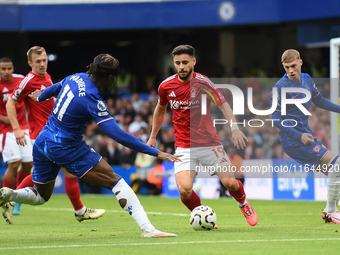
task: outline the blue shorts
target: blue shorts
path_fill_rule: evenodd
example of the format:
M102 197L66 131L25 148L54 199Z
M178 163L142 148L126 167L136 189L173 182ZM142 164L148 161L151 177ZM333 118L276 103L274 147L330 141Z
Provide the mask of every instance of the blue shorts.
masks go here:
M42 184L50 182L55 180L61 167L65 169L72 174L80 178L86 174L90 170L99 163L101 156L97 153L88 145L83 141L71 144L60 141L56 142L45 136L39 135L36 140L33 147L33 160L34 168L32 178L34 182Z
M309 145L305 145L290 147L283 147L285 153L292 158L302 165L308 167L314 167L319 164L321 160L325 154L328 150L327 148L318 141L314 141L313 143Z

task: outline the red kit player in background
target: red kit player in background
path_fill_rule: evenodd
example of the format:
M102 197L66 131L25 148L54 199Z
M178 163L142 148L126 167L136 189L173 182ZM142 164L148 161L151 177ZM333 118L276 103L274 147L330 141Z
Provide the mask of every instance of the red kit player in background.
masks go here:
M47 67L48 61L47 54L44 48L39 46L34 46L28 50L27 54L28 64L32 69L25 77L13 92L6 105L7 112L9 120L13 128L17 144L24 146L34 141L48 120L48 117L52 112L54 105L54 100L51 99L44 102L38 103L27 96L36 90L43 90L53 84L50 76L47 72ZM65 186L66 192L75 210L75 216L78 221L81 221L89 219L95 219L102 216L106 210L101 209L95 210L85 207L82 202L80 196L80 192L78 182L78 178L63 169L65 176ZM31 141L27 141L25 135L27 134L20 126L17 119L16 105L23 101L24 103L28 114L29 130L29 134ZM32 175L29 175L18 188L30 186L33 187ZM7 202L7 206L11 206L11 204ZM12 223L10 218L8 224Z
M27 146L22 146L17 144L12 127L7 116L6 108L6 104L13 91L20 83L24 79L24 75L14 74L14 67L13 62L8 58L4 57L0 59L0 147L0 152L1 150L3 160L8 166L3 178L3 187L14 189L16 183L17 187L25 177L31 174L31 170L33 165L32 150L32 144L28 142ZM17 119L20 128L26 132L28 132L28 125L26 120L24 103L22 101L16 105ZM13 212L15 216L20 213L19 208ZM25 139L29 139L28 134ZM20 166L20 170L18 170Z
M210 171L210 175L217 175L220 179L222 184L228 189L230 194L237 202L248 223L252 226L256 225L258 220L257 215L246 199L246 195L241 182L235 179L230 167L231 163L217 135L216 129L213 125L209 111L210 108L208 103L206 116L201 114L201 100L202 94L208 94L207 98L213 100L223 113L229 124L230 122L236 123L236 120L230 107L219 90L216 89L214 83L205 76L194 71L194 67L196 63L195 50L191 45L180 45L172 51L174 63L177 73L163 81L160 85L158 90L159 98L153 117L153 125L148 145L156 147L156 136L162 125L164 116L169 102L173 115L174 133L176 137L175 145L176 147L176 154L183 154L182 162L175 162L175 178L183 204L191 211L202 203L199 197L193 190L193 183L196 175L196 171L201 165L218 171ZM247 139L234 123L232 127L232 139L235 146L239 149L245 149ZM214 98L209 98L211 94Z

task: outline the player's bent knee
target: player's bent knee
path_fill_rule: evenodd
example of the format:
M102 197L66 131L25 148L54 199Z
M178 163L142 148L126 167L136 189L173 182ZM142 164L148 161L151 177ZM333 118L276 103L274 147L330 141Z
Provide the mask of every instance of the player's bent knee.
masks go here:
M33 196L32 203L30 204L35 205L41 205L47 202L49 200L47 199L46 199L40 195L40 194L36 189L32 188L33 192L34 190L35 196Z
M31 187L28 187L21 189L13 191L13 193L17 196L12 199L17 203L21 203L33 205L41 205L47 202L49 200L40 195L40 193L35 188Z
M182 198L189 198L192 192L192 188L188 189L190 188L184 189L186 188L180 188L179 186L179 192Z
M46 200L42 197L39 195L38 195L36 200L34 201L36 202L31 205L42 205L48 201L49 200Z

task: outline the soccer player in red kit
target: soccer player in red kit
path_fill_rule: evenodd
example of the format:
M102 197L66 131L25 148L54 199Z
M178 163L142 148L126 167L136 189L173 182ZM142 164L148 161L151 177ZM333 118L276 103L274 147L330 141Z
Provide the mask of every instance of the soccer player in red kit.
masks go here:
M8 58L4 57L0 59L0 147L0 152L1 150L3 160L8 166L3 178L3 187L14 188L16 181L17 187L25 177L31 174L31 170L33 165L32 150L32 144L30 143L25 146L21 146L17 144L12 127L8 119L6 109L6 104L16 86L23 80L24 76L18 74L14 74L14 67L12 61ZM17 117L20 128L26 132L28 132L28 125L26 120L24 103L22 101L16 105ZM25 139L29 139L28 134ZM18 214L18 212L14 212L14 214ZM18 170L20 166L20 170Z
M13 128L17 144L24 146L30 142L25 139L26 132L22 130L17 120L17 112L15 107L18 103L23 101L27 110L29 126L29 135L32 142L33 143L40 132L45 125L54 107L54 100L51 99L41 103L38 103L27 96L36 90L43 90L53 84L50 76L47 72L47 68L48 60L46 52L44 48L39 46L34 46L27 51L28 65L33 69L25 77L13 92L6 105L7 112L9 120ZM93 210L95 209L86 208L81 201L78 182L78 178L63 169L65 176L65 186L66 192L75 210L75 216L78 221L81 221L89 219L95 219L102 216L106 210L101 209ZM19 187L33 186L32 176L28 176ZM7 203L9 207L12 204Z
M215 88L213 82L203 75L194 71L194 67L196 63L195 50L191 45L180 45L173 50L172 53L177 74L169 77L161 83L158 90L159 98L153 117L153 125L148 145L156 147L156 136L161 127L168 103L173 113L174 134L176 138L175 144L176 148L176 154L183 154L182 162L175 162L175 178L183 204L191 211L201 204L200 198L192 189L197 169L201 166L209 168L210 175L217 175L220 179L222 184L228 189L230 194L237 202L248 223L252 226L256 225L258 220L257 215L246 199L246 195L241 182L235 179L234 174L230 170L231 163L217 135L216 129L213 125L209 111L210 108L208 103L206 116L201 114L201 100L202 94L206 94L220 108L229 124L237 122L230 107L219 90ZM232 139L235 146L240 149L245 149L247 139L234 123L232 127Z

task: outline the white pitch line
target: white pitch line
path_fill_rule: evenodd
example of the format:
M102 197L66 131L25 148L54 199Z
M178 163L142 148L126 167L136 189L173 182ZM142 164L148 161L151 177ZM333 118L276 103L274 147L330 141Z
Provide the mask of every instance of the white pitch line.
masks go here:
M266 240L262 239L258 240L232 240L210 241L193 241L175 242L141 243L134 243L112 244L93 244L85 245L81 244L77 245L59 245L43 246L9 247L0 247L0 250L6 250L29 249L40 249L63 248L70 248L93 247L103 247L126 246L141 246L164 245L169 245L204 244L230 243L246 243L269 242L290 242L313 241L340 241L340 238L314 238L316 239L310 238L312 239L274 239Z
M148 214L165 215L176 216L180 216L189 217L190 213L188 212L187 214L183 213L176 213L156 212L147 212L149 211L145 212ZM304 215L312 215L316 213L310 212L304 212L302 213L272 213L269 215L285 216ZM41 210L68 211L75 211L71 208L61 208L41 207L34 207L35 210ZM121 209L122 210L106 210L106 212L115 213L123 213L125 212ZM227 216L229 217L238 216L241 214L219 214L219 216Z
M38 210L44 210L61 211L74 211L73 209L69 208L59 208L41 207L36 207L33 209ZM189 216L189 212L188 214L179 213L175 213L157 212L145 212L148 214L166 215L179 216L184 216L188 217ZM120 210L106 210L106 212L115 213L124 213L124 210L122 209Z

